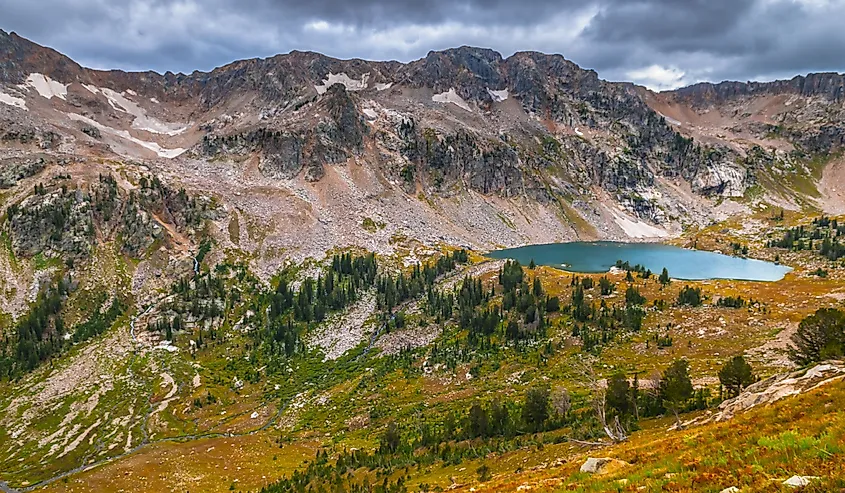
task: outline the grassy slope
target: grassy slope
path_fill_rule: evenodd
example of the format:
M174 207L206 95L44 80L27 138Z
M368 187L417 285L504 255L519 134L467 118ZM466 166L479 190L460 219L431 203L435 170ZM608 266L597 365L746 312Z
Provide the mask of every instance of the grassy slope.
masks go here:
M845 485L845 410L840 404L845 401L845 382L839 380L803 395L786 399L769 406L754 409L729 421L699 426L680 431L663 432L651 429L635 433L626 443L597 450L573 453L568 445L548 446L537 452L518 452L501 460L490 460L488 464L514 463L518 457L543 456L550 465L555 458L564 457L560 466L545 466L533 471L518 474L500 467L492 480L483 484L466 484L459 491L473 487L477 491L513 491L523 485L543 490L599 492L604 491L672 491L676 492L719 491L734 485L744 491L781 491L790 490L780 484L793 475L819 476L823 478L803 491L837 491ZM578 472L587 455L620 459L632 464L616 472L598 477Z
M303 408L284 412L281 427L247 436L155 443L127 457L51 485L47 491L88 490L114 491L130 488L141 475L154 485L190 486L190 491L223 491L237 479L236 489L251 490L289 473L323 444L351 447L373 447L388 418L409 424L423 418L435 420L453 410L465 410L474 399L520 398L525 389L539 382L567 386L577 394L584 392L571 367L580 357L578 349L568 335L571 326L565 316L554 321L550 334L558 349L548 358L539 358L539 351L523 353L506 350L494 361L474 361L428 375L376 360L366 362L373 372L352 366L348 377L336 384L306 392ZM819 307L839 304L838 298L828 296L842 290L840 270L826 280L805 275L816 260L807 252L792 254L781 252L785 262L797 267L796 272L777 284L718 281L695 283L709 294L751 293L764 304L765 311L706 308L653 311L646 319L644 332L610 345L602 352L603 372L610 373L616 368L646 372L663 368L675 357L691 358L694 376L713 379L719 364L730 354L758 347L784 328ZM180 385L178 399L163 412L150 431L159 439L190 433L245 431L256 427L249 413L272 414L280 400L284 402L326 368L317 361L300 364L287 380L267 376L235 393L231 387L232 379L240 374L247 354L243 337L236 335L231 339L210 343L197 357L198 368L192 369L184 351L167 364L170 372ZM529 438L521 449L487 461L497 474L530 479L532 474L515 472L574 457L559 469L573 475L584 451L570 445L548 445L539 451ZM729 224L700 231L680 242L697 242L702 248L727 250L731 241L741 240L750 244L752 257L768 258L775 254L761 247L764 239L756 233L740 232L740 224ZM456 466L436 465L413 476L413 482L449 487L453 479L459 483L474 483L476 463L468 461ZM642 424L648 431L637 433L629 443L616 448L620 458L634 462L635 444L641 444L643 452L655 449L654 437L684 446L683 434L664 434L666 423L656 420ZM543 267L537 271L548 291L569 300L569 274ZM638 286L650 301L659 297L671 302L684 283L677 282L662 290L656 280L636 280ZM674 336L676 343L670 349L645 348L644 341L652 332ZM778 370L767 355L751 359L764 376ZM153 403L168 390L158 387L158 373L142 376L154 390ZM190 402L210 392L218 398L218 403L197 409ZM201 375L202 387L193 390L191 383L194 372ZM364 429L349 425L356 417L369 423ZM617 300L626 287L622 276L618 276ZM665 470L686 465L681 456ZM467 380L466 374L475 365L479 376ZM698 327L715 328L715 332L698 333ZM662 328L669 320L676 323L668 332ZM584 480L576 474L566 481L577 482ZM535 471L542 479L547 469ZM280 448L279 442L293 442ZM788 217L786 222L802 219Z

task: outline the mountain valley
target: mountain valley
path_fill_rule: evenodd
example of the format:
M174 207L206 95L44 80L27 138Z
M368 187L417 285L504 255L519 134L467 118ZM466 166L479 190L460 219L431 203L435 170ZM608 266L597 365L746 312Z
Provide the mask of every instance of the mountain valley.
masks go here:
M185 74L92 70L14 33L0 32L0 448L0 492L41 491L297 491L792 491L789 480L809 492L845 489L843 393L845 389L845 74L814 73L784 81L703 83L662 93L629 83L606 81L560 56L520 51L506 58L493 50L463 46L407 63L336 59L308 51L237 61L210 71ZM488 257L492 249L575 241L655 242L781 264L791 269L780 281L685 280L621 260L607 272L588 274Z

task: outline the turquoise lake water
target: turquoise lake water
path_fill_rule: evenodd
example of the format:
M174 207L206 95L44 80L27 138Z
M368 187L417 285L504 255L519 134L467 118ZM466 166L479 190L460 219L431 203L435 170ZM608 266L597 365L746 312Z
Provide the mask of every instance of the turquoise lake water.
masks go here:
M652 243L594 242L570 242L527 246L490 252L487 256L499 259L514 259L527 266L533 258L536 264L560 268L569 271L585 273L598 273L608 271L618 260L627 261L632 266L639 264L658 275L665 266L672 278L686 280L727 279L759 281L779 281L791 268L765 261L735 257L711 252L685 249L674 246Z

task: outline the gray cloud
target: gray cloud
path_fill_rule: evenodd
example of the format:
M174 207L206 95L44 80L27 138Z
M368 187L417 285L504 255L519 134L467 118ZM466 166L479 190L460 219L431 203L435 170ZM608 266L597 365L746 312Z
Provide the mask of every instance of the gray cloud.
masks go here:
M424 56L429 51L467 44L494 48L506 56L516 51L529 50L560 53L584 67L596 69L602 77L612 80L631 80L661 89L704 80L783 78L812 71L842 71L845 36L840 24L845 0L531 0L520 2L509 0L47 0L0 0L0 27L62 51L86 66L135 70L180 71L206 70L238 59L269 56L295 49L316 51L342 58L396 59L406 61Z

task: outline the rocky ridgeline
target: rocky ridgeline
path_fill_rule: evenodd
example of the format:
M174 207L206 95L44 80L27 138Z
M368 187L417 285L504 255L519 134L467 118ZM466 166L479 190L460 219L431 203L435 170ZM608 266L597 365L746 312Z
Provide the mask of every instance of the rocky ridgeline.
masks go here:
M594 71L584 70L561 56L524 51L507 58L489 49L462 47L428 54L425 58L409 63L338 60L315 53L294 52L265 59L241 60L207 73L196 72L190 75L108 72L84 69L52 50L38 46L16 35L1 33L0 38L0 80L19 84L29 73L42 73L64 83L79 82L136 92L209 110L227 108L237 99L241 118L258 115L258 123L217 129L212 125L200 124L206 133L196 150L199 155L209 157L260 152L262 173L270 177L288 179L304 171L308 180L320 180L324 167L362 154L369 127L361 114L359 94L379 95L394 86L440 94L452 91L470 107L486 112L496 103L512 98L532 120L502 133L494 121L456 123L449 132L439 131L436 141L426 134L431 116L408 114L416 123L415 134L405 134L405 156L418 173L413 177L437 185L434 189L454 191L463 182L474 191L544 200L550 195L548 181L537 174L543 169L572 185L566 193L597 186L622 197L652 187L658 175L684 177L703 195L736 194L745 183L736 179L735 156L725 149L717 151L677 145L678 134L658 114L651 110L632 85L602 81ZM573 135L573 131L591 133L589 138ZM411 168L406 168L403 178L411 178ZM370 161L380 161L380 155L369 155ZM644 217L657 217L646 208Z
M747 82L727 81L716 84L710 83L701 83L671 91L679 100L685 100L697 107L703 107L719 104L734 99L765 94L777 95L782 94L810 97L817 96L834 103L842 103L845 99L845 75L836 73L814 73L806 76L797 76L789 80L782 80L770 82Z
M829 73L816 73L805 76L797 76L792 79L769 82L743 82L701 83L662 94L677 103L686 105L699 112L716 109L727 115L749 116L755 110L750 107L752 102L765 98L772 99L780 97L782 106L770 114L765 115L767 119L774 119L776 123L762 123L751 121L745 124L753 134L763 139L774 136L784 138L795 145L797 151L807 156L824 155L842 150L845 146L845 74Z

